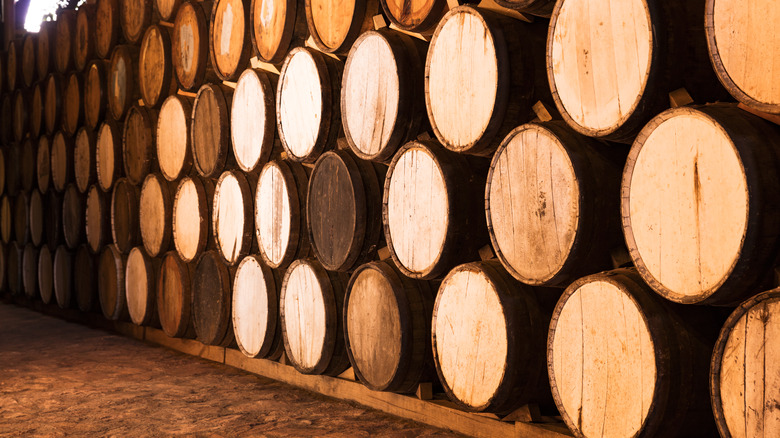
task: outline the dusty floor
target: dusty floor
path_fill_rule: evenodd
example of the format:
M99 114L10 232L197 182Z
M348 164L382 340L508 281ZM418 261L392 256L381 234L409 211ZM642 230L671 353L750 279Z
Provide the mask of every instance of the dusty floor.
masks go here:
M12 305L0 303L0 436L165 436L179 434L206 436L347 436L434 437L455 436L450 433L382 414L373 410L323 397L228 367L188 356L110 333L67 322Z

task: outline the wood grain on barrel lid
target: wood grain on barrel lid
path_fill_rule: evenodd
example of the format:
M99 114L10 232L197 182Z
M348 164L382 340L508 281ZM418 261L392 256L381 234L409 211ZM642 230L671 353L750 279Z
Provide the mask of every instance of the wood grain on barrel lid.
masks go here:
M43 244L44 232L44 221L52 219L45 217L45 212L43 199L39 191L34 189L30 192L29 205L29 218L30 240L35 247L39 247Z
M480 141L496 113L498 82L506 73L499 62L500 52L494 34L477 10L466 6L449 11L438 25L427 55L425 80L427 111L435 132L442 144L456 151L470 146Z
M176 249L180 257L187 262L194 261L204 249L209 235L209 201L202 183L186 176L180 182L176 192L173 208L173 238Z
M231 112L231 121L230 125L233 149L233 153L240 168L248 173L261 165L269 158L276 136L276 123L274 90L269 78L269 74L261 70L247 69L240 76L233 96Z
M191 90L197 87L202 83L206 68L208 57L208 23L201 6L198 2L184 1L179 8L174 24L174 29L172 42L173 62L179 84L186 90Z
M56 22L42 22L38 35L37 41L36 60L37 77L41 80L45 80L48 75L51 71L51 67L53 63L55 43L54 41L55 35L54 36Z
M14 139L17 142L21 142L28 133L29 127L29 94L27 90L19 89L14 92L13 97L13 103L12 120Z
M2 238L3 243L8 243L11 239L13 231L12 225L13 219L13 215L9 195L4 195L0 201L0 235Z
M323 118L325 110L322 70L325 66L318 65L311 51L301 48L295 48L287 57L279 80L277 96L277 114L279 135L287 152L295 159L299 161L310 157L318 140L322 134L324 123Z
M393 52L387 41L379 32L368 32L357 40L350 52L344 71L342 90L342 116L345 133L357 150L367 156L375 156L387 147L396 127L400 97L398 65Z
M388 17L392 21L401 28L405 30L413 30L424 31L435 25L444 10L448 2L445 0L382 0L382 5Z
M12 120L13 114L12 103L12 99L10 93L6 93L0 102L0 117L4 120ZM0 125L0 141L5 142L13 141L11 140L12 133L12 123L4 123Z
M565 415L570 419L569 426L575 425L575 432L584 436L634 436L642 430L655 397L656 377L656 357L651 333L642 311L635 300L617 284L602 280L583 283L571 294L566 294L556 307L557 318L552 321L550 332L548 366Z
M251 8L252 40L254 44L259 58L267 62L281 62L290 44L296 20L296 14L304 14L303 8L298 8L299 0L252 0Z
M711 372L711 390L715 414L721 434L735 438L746 438L758 436L774 436L780 432L780 413L777 408L780 397L780 365L776 360L779 353L777 340L780 335L780 302L777 289L761 294L741 305L728 320L716 345Z
M274 338L277 334L278 302L279 298L276 284L270 269L262 264L258 258L250 255L244 258L238 267L233 285L232 320L237 343L242 352L249 357L257 357L263 350L268 351Z
M109 245L104 249L100 255L98 265L98 292L102 311L105 317L110 320L119 320L127 311L125 292L125 271L126 257L119 253L114 245Z
M315 43L321 50L328 52L342 52L347 50L360 31L366 28L366 24L378 11L378 1L347 2L336 0L306 0L305 4L308 27ZM366 17L367 13L371 17Z
M7 91L12 92L21 85L21 61L20 57L21 47L19 47L20 41L13 39L8 44L6 53L7 81L6 83L7 87Z
M327 281L327 276L317 274L309 261L296 261L289 268L284 278L281 307L286 351L289 359L304 369L313 369L322 363L323 357L329 354L326 350L326 331L335 329L335 315L327 313L334 305L326 305L326 300L333 301L332 287Z
M73 68L73 38L75 31L76 12L73 10L61 10L56 20L55 43L55 67L58 73L64 74ZM9 81L12 79L9 74Z
M30 136L34 138L40 135L43 122L44 103L43 105L43 91L44 81L40 81L33 84L29 105L29 118Z
M129 109L134 102L136 88L135 77L137 72L135 62L132 55L137 52L134 47L123 45L116 48L112 54L108 77L108 105L111 113L115 120L122 120Z
M25 192L29 193L33 188L36 182L35 167L36 169L36 144L31 137L27 136L21 145L18 165L20 176L20 188Z
M5 193L6 180L7 176L6 161L6 154L2 148L0 148L0 195ZM46 159L49 160L50 158L47 153Z
M228 155L230 144L230 135L229 130L231 95L216 84L206 84L200 88L194 103L192 113L191 133L193 162L201 176L215 178L223 169Z
M147 29L142 40L139 58L139 80L141 96L146 106L153 107L158 106L171 91L171 86L173 79L171 56L171 41L167 28L153 24Z
M53 73L48 76L45 82L44 105L44 120L47 133L53 134L59 126L62 102L62 79L60 75Z
M488 209L488 222L492 228L493 241L495 249L505 266L522 281L537 283L554 277L566 262L575 239L580 215L579 201L580 197L579 183L567 151L553 132L539 125L525 125L512 132L503 142L493 159L487 195Z
M72 176L73 168L72 156L73 146L73 141L65 135L62 131L58 131L54 136L51 148L51 172L54 189L59 192L62 192Z
M75 249L82 243L81 241L84 234L85 208L83 198L74 184L69 184L66 189L63 198L63 211L62 215L63 231L63 235L65 242L69 249Z
M216 252L210 251L204 253L198 262L192 283L193 290L192 299L192 316L198 340L209 345L217 345L226 343L234 338L230 327L232 323L231 314L231 275L227 267Z
M629 161L623 176L623 218L627 244L641 272L648 275L664 289L669 299L705 298L714 292L730 275L741 252L748 225L748 186L741 159L732 140L716 120L701 112L681 108L663 113L648 124L633 147L632 153L636 158Z
M192 106L189 99L177 95L167 97L161 106L157 126L157 157L161 173L167 180L172 181L189 172L192 162L190 139L190 119L192 111Z
M424 147L412 147L405 150L395 163L389 176L390 182L386 197L386 207L385 216L387 233L392 241L393 250L401 264L410 271L425 272L438 260L447 237L449 206L446 183L436 158Z
M493 283L483 272L473 269L456 269L441 284L434 311L433 326L434 347L440 374L458 400L470 407L479 407L488 404L503 379L506 366L508 346L506 318L503 306L498 297Z
M127 306L130 317L132 322L137 325L143 325L148 323L151 318L153 308L152 306L155 302L155 278L152 263L141 247L135 247L130 252L127 258L125 277L125 287Z
M29 241L29 197L26 192L22 191L16 196L13 207L14 211L13 210L14 239L18 245L23 246Z
M53 191L50 190L46 200L46 209L49 220L45 221L46 233L46 243L53 251L62 240L62 223L61 219L62 215L62 197ZM0 218L2 215L2 208L0 208Z
M237 263L242 255L244 255L249 251L252 239L253 224L252 219L253 209L251 189L245 176L237 171L229 171L222 174L216 185L214 196L212 218L214 237L221 256L231 265Z
M50 142L49 137L43 134L38 141L36 165L36 172L38 188L40 192L44 194L48 192L51 177L50 170L51 163ZM2 178L3 182L0 183L0 187L3 187L4 182L4 178ZM5 162L2 159L0 162ZM0 193L3 191L0 188Z
M741 101L760 110L776 114L780 112L780 84L772 80L780 62L780 36L770 30L780 18L780 9L776 3L771 0L754 0L747 2L739 2L732 0L709 0L706 4L705 18L710 54L716 73L732 94Z
M21 154L21 145L18 143L12 143L5 148L7 153L5 157L6 164L5 171L5 186L7 194L13 196L17 195L21 182L20 168Z
M83 71L89 60L94 57L95 49L95 29L96 5L92 4L84 4L79 7L77 11L76 25L74 43L74 66L77 71Z
M157 8L157 10L162 20L170 22L175 18L175 14L178 8L181 3L181 0L157 0L155 1Z
M559 109L578 131L591 135L602 136L614 132L632 115L645 89L653 55L654 39L649 11L645 0L616 1L604 0L585 2L566 0L558 3L553 14L548 42L548 75L553 94Z
M116 183L113 189L111 201L111 229L113 240L119 252L127 254L135 245L140 243L139 214L139 204L140 190L125 178L121 178Z
M27 33L24 38L22 44L21 63L21 67L23 83L25 87L30 87L32 86L36 76L36 45L37 35L32 33Z
M299 196L305 196L305 193L298 193L298 187L285 163L270 162L264 167L259 178L255 198L255 225L259 248L265 260L269 262L274 267L279 267L295 250L296 243L294 237L300 233L300 216L304 212L292 210L300 209Z
M210 31L210 53L217 74L224 80L235 80L249 60L249 41L247 37L247 12L244 6L244 0L216 0L211 16Z
M152 1L148 0L121 0L121 8L120 21L122 30L125 37L130 43L136 43L141 40L144 32L151 22L153 11Z
M96 166L95 162L96 142L95 134L89 128L83 127L77 132L74 149L74 170L76 185L80 192L85 193L95 179Z
M87 68L84 88L85 88L84 104L85 120L86 125L95 130L104 116L107 104L106 76L104 62L97 60L90 63Z
M158 315L162 329L168 336L175 337L184 336L190 326L191 306L190 275L186 265L180 260L174 251L169 251L163 258L157 282L156 296Z
M171 199L167 183L164 179L157 175L151 173L144 180L140 195L139 208L139 221L142 240L147 253L155 257L168 247L170 242L172 221L171 214Z
M101 58L110 58L113 49L119 39L121 30L120 27L120 0L97 0L97 5L95 33L96 39L95 43L96 49L96 54Z
M38 281L40 297L44 304L50 304L52 301L54 291L53 274L53 264L51 251L47 245L43 245L40 249L38 263Z
M155 131L157 124L157 116L156 112L145 107L134 105L129 111L125 120L123 138L123 159L126 176L133 184L141 184L146 176L150 172L155 153Z
M102 190L109 191L118 177L121 169L123 168L121 146L121 141L122 133L116 122L108 119L99 127L96 148L96 170L98 183Z
M29 243L25 245L22 259L23 287L25 294L30 298L37 298L38 294L38 283L37 279L38 269L37 265L39 256L38 255L38 249L33 244Z
M53 262L53 273L54 293L57 304L61 308L69 308L72 301L73 277L72 275L73 255L64 245L60 245L55 252Z
M110 216L109 208L106 196L96 185L91 185L87 194L86 209L86 229L87 243L90 250L93 254L98 254L104 245L108 243Z

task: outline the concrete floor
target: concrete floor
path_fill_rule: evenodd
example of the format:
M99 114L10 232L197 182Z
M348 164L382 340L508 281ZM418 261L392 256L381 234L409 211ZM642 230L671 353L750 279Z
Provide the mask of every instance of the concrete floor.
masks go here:
M143 343L139 341L46 316L22 307L0 303L0 436L127 436L131 437L180 435L227 436L430 437L456 436L450 433L389 416L367 408L327 398L228 367Z

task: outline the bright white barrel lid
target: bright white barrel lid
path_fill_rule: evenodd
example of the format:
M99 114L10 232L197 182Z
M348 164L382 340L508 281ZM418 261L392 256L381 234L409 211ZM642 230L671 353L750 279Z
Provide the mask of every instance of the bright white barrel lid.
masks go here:
M298 188L286 163L270 162L264 166L258 181L255 198L255 229L261 254L263 258L270 266L275 268L283 265L297 250L298 241L295 237L306 231L301 229L302 222L299 217L304 214L300 209L301 204L300 197L306 193L298 193Z
M232 310L233 327L236 341L240 349L247 357L264 357L270 353L275 339L278 335L277 331L278 311L278 286L270 269L262 264L257 256L246 256L238 266L233 283Z
M242 256L248 252L251 244L253 227L251 219L253 211L252 204L252 196L248 181L242 173L235 171L227 171L222 174L216 185L214 194L212 216L212 225L217 248L220 254L227 263L232 265L238 262Z
M239 167L244 171L250 172L267 160L274 145L276 124L274 89L267 73L261 70L246 69L239 78L233 96L231 112L231 132L233 152Z

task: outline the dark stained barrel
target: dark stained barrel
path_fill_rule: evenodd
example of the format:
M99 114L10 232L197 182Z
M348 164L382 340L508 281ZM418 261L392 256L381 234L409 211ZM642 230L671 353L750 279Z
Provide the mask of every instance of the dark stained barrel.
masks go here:
M207 84L201 87L193 104L191 130L193 164L200 175L209 178L215 178L222 172L229 154L230 146L230 110L233 92L232 88L221 85Z
M86 245L82 245L78 249L75 254L73 262L75 296L78 309L84 312L90 312L96 308L98 303L97 286L97 278L98 274L96 257L92 255Z
M72 138L67 136L63 131L57 131L53 138L51 146L51 175L53 188L58 192L64 191L67 184L73 180L73 157L74 143Z
M98 266L98 292L101 308L104 316L110 320L118 320L126 318L127 314L127 309L125 293L125 278L126 256L119 252L114 245L108 245L103 250L99 257Z
M230 271L217 252L209 251L203 254L197 264L192 283L192 317L198 340L205 344L226 346L234 342L231 314L231 289L234 273Z
M22 49L20 60L21 60L21 77L23 86L28 88L32 86L37 77L36 67L37 55L36 57L37 43L37 35L33 33L28 33L23 37L21 49Z
M111 233L116 247L118 251L124 254L129 253L132 248L141 242L139 222L139 207L140 189L136 186L132 184L125 178L121 178L114 186L111 198L110 214L111 222Z
M21 247L15 242L9 242L6 254L6 273L8 284L8 288L12 295L21 295L23 292L23 247Z
M99 124L103 119L106 113L108 94L108 85L106 77L106 62L102 60L93 60L86 67L84 83L84 123L93 130L97 129Z
M153 168L155 153L155 131L157 124L157 111L142 106L134 105L129 111L125 120L122 142L122 159L126 176L132 184L140 185L146 176Z
M191 338L195 336L192 318L191 266L183 262L174 251L169 251L162 259L159 275L157 277L156 306L161 327L166 334L171 337L184 337Z
M57 247L54 255L53 264L54 293L58 306L63 309L70 308L73 300L73 253L68 250L63 244Z
M74 72L67 76L65 84L65 88L63 105L62 128L67 134L73 136L84 121L84 109L83 102L84 82L81 74Z
M29 212L28 216L29 224L30 241L34 246L39 247L43 245L45 240L45 222L50 219L45 208L44 199L40 192L36 189L34 189L30 192L29 201Z
M36 185L36 173L37 145L29 135L21 144L18 165L19 166L20 188L24 191L29 193Z
M38 33L36 55L36 62L37 78L41 80L45 80L51 72L54 64L55 42L56 22L48 21L43 21Z
M84 70L90 60L95 57L96 20L97 6L94 4L85 4L80 6L77 12L75 35L73 46L74 56L74 66L76 70L80 72Z
M29 219L29 195L25 192L20 192L15 198L13 208L13 238L22 249L28 242L30 236Z
M35 299L39 296L38 281L38 268L39 250L31 243L29 243L24 247L22 261L22 279L24 292L27 297L31 299Z
M31 137L36 138L41 134L43 125L44 113L44 104L43 102L45 81L37 81L32 87L31 95L29 105L29 132Z
M31 98L30 90L24 89L18 89L13 93L12 112L13 137L16 142L20 142L28 135L29 129L29 105Z
M139 71L139 84L141 97L147 107L159 107L168 95L176 94L177 86L171 58L171 43L170 32L168 28L160 25L153 25L146 30L141 44L138 67Z
M54 285L53 258L52 253L48 246L44 245L39 249L38 270L38 280L39 294L43 303L48 304L52 303L52 300L56 299L54 295ZM2 280L0 280L0 287L2 284Z
M37 187L42 194L48 193L51 182L51 166L50 137L43 135L38 140L36 163L36 173Z
M110 243L111 239L111 221L109 195L101 191L97 185L91 185L87 193L86 204L86 218L85 225L87 246L93 254L99 254L103 247Z
M73 43L76 30L76 11L67 9L59 11L56 22L55 41L55 61L54 65L57 72L61 74L67 73L74 68Z
M62 196L50 190L47 196L46 205L47 219L45 222L45 229L46 243L53 252L63 241L62 222Z
M47 133L51 135L55 133L60 126L61 120L61 110L63 98L63 80L61 75L57 73L51 73L45 81L43 106L44 112L44 125Z
M69 249L74 250L83 243L85 231L84 223L85 221L85 210L84 195L80 193L74 184L69 184L66 189L63 198L63 212L62 216L63 232L63 236L66 244Z
M148 28L152 21L153 15L153 1L149 0L121 0L120 23L123 35L126 40L131 43L136 43L140 42L146 29Z
M77 131L74 148L74 173L76 185L80 192L84 193L88 190L89 186L95 183L96 179L96 164L95 160L96 144L96 137L94 132L90 129L86 127L82 127Z
M131 106L135 104L140 96L137 76L138 74L138 63L139 51L137 47L128 45L120 45L115 48L112 54L107 76L108 80L108 107L111 114L115 120L123 120L125 115Z
M95 30L95 50L98 57L106 59L110 58L114 48L122 38L120 24L120 0L97 0L97 4Z

